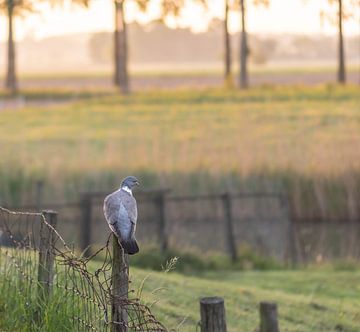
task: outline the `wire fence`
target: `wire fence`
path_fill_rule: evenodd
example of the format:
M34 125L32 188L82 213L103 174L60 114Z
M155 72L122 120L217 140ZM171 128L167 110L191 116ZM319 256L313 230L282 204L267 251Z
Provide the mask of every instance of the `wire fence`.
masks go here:
M360 261L360 247L356 245L360 240L360 220L355 208L351 218L340 219L323 217L301 218L294 212L294 207L289 196L282 192L246 192L177 196L171 195L169 189L160 188L141 192L137 191L135 195L138 203L139 216L137 232L137 237L143 247L153 248L157 245L162 252L170 249L200 253L217 253L226 254L233 260L243 252L250 250L260 256L273 259L283 264L304 265L316 262L329 262L343 260ZM103 215L103 200L110 190L106 192L83 192L75 203L53 204L49 202L43 202L42 195L36 195L33 206L21 207L21 210L39 210L39 208L54 207L59 211L61 221L57 227L68 243L75 243L81 251L86 250L89 255L107 240L107 229Z
M57 213L50 211L40 213L16 212L0 207L0 311L12 317L10 325L0 327L9 330L23 330L30 327L35 331L125 331L166 331L166 329L152 314L149 307L143 304L140 299L135 296L135 292L128 290L128 284L119 284L119 279L116 274L128 273L128 266L122 266L114 273L114 249L109 236L104 246L100 248L90 257L78 257L73 248L70 248L56 229ZM13 316L15 312L19 320ZM16 324L25 324L20 326Z

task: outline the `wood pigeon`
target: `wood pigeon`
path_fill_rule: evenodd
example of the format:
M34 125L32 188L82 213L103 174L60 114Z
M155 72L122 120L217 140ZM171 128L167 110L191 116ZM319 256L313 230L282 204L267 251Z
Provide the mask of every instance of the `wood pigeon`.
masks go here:
M139 248L135 238L135 234L137 218L137 204L132 192L132 187L139 185L137 178L133 176L127 176L122 182L120 188L116 191L108 195L105 199L103 208L105 217L113 233L117 236L119 244L121 245L125 253L131 255L136 254L139 250Z

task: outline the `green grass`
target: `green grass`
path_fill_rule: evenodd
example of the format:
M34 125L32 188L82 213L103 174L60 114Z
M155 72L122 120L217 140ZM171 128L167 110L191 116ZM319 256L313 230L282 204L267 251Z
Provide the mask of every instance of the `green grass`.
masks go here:
M108 302L105 302L99 283L104 282L104 274L99 274L95 277L90 278L85 272L85 268L82 261L74 259L66 249L59 246L65 256L55 259L53 270L53 281L50 296L46 296L46 284L38 282L38 251L28 248L11 249L4 247L0 247L0 331L17 332L84 331L86 326L90 328L86 330L104 331L104 306L109 310ZM93 268L99 269L103 263L109 263L105 258L103 261L94 263ZM71 262L64 260L64 257L70 258ZM107 279L111 274L111 269L107 274Z
M89 189L107 190L117 185L123 175L130 173L137 174L145 186L167 186L172 188L174 193L220 191L230 186L234 191L245 190L269 190L269 181L276 187L295 193L300 205L314 202L319 192L323 195L333 213L341 212L346 204L342 202L345 193L351 192L353 183L360 183L360 89L356 86L346 86L327 85L315 87L270 87L256 88L245 91L214 89L196 90L156 91L134 94L127 97L115 96L99 96L90 92L86 100L65 105L41 107L37 106L1 111L0 130L1 157L0 162L0 197L4 202L31 203L33 198L29 194L36 179L43 178L47 181L47 201L75 200L78 192ZM65 95L72 92L59 91Z
M169 249L165 252L156 247L147 246L141 249L141 255L136 255L131 258L131 265L140 268L155 270L161 270L166 268L167 262L171 262L171 259L175 257L182 257L176 264L176 271L188 274L211 270L211 271L257 269L258 270L271 270L284 268L284 265L268 257L262 257L249 248L244 247L240 248L236 262L232 262L229 257L228 257L223 254L207 253L209 254L200 254L190 250L183 249L182 251L171 249Z
M336 331L357 332L360 322L359 308L360 284L360 270L348 271L321 270L277 271L230 271L202 272L195 275L185 275L174 272L157 272L131 267L131 287L137 292L144 284L141 295L142 303L150 305L153 313L167 328L173 328L177 331L195 331L200 318L199 309L199 298L207 296L222 296L225 300L228 331L254 331L259 323L258 305L260 301L274 301L278 304L280 331L293 332L321 332ZM71 322L71 302L65 301L69 307L64 306L61 293L57 288L51 302L46 308L42 327L37 330L34 324L34 311L37 303L26 298L29 293L20 292L16 287L0 293L0 331L39 331L56 332L61 327L61 331L76 331ZM96 269L98 263L93 263L91 268ZM11 309L11 315L7 314Z
M166 274L162 272L149 272L137 269L132 269L133 280L139 281L147 277L143 297L150 303L158 301L153 308L154 312L161 321L171 328L175 328L181 323L180 331L194 331L199 318L199 298L206 296L220 296L225 299L227 320L229 331L254 331L258 325L258 305L260 301L275 301L278 305L280 325L281 331L293 332L297 331L316 332L340 331L355 332L360 325L359 305L360 301L359 271L348 272L320 271L307 270L303 271L275 271L259 272L255 271L237 272L209 272L196 277L186 276L171 272ZM159 290L153 294L154 288Z
M166 267L165 262L175 256L179 257L175 271L169 273L148 271L137 268L131 270L134 289L138 287L140 280L145 280L143 299L148 303L156 303L153 307L153 311L156 315L167 327L182 331L193 331L199 319L199 298L206 296L220 296L225 299L226 307L227 323L229 331L255 331L259 323L258 306L260 301L275 301L278 305L280 325L281 331L312 331L316 332L327 331L357 331L360 321L360 316L357 309L360 304L360 274L357 265L343 263L297 270L285 270L271 261L262 259L250 252L242 251L238 261L233 267L226 258L212 255L202 257L174 252L163 255L160 260L155 250L149 258L149 251L131 258L131 265L144 266L148 263L148 268L157 269L161 266ZM256 269L238 271L245 268ZM186 274L178 274L179 270Z
M64 292L56 288L54 292L51 300L48 304L42 303L41 305L36 297L36 288L24 288L24 285L16 284L12 283L12 288L0 288L2 292L0 296L0 331L5 332L33 332L37 331L41 332L58 331L75 331L73 321L69 314L69 310L73 310L73 306L69 304L69 301L64 301Z
M37 282L38 260L38 252L23 249L15 250L4 249L3 246L0 250L0 331L33 332L37 331L41 332L54 331L71 331L73 325L72 316L68 315L70 309L74 315L81 311L74 301L69 293L64 291L64 288L53 287L52 299L47 304L44 299L37 296L38 286L41 290L41 286ZM62 279L63 274L55 277ZM64 281L61 285L65 285Z

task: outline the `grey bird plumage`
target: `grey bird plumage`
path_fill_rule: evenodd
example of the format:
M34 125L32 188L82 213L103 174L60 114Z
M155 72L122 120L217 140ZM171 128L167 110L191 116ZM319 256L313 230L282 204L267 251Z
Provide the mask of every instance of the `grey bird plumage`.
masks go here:
M128 176L123 180L119 189L106 197L104 201L104 214L110 228L117 237L119 242L126 253L132 255L137 253L139 249L135 236L137 217L137 204L135 199L132 194L132 188L140 183L138 181L135 176Z

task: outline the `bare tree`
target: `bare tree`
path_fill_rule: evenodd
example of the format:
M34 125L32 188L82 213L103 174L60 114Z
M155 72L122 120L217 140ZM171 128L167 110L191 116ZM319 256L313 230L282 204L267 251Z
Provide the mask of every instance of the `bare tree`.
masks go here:
M115 0L114 0L115 8L115 18L114 41L114 56L115 60L114 81L115 85L120 87L121 92L127 95L130 91L130 87L128 69L128 45L127 26L125 16L125 3L131 0ZM161 14L158 20L163 21L166 17L170 16L179 17L181 10L185 5L185 0L160 0ZM147 8L151 0L132 0L136 3L139 9L144 12ZM205 0L192 0L204 4L205 4Z
M121 93L126 94L130 93L130 85L128 69L128 44L127 25L125 15L125 5L129 0L114 0L115 12L114 42L114 84L120 88ZM146 11L147 7L151 0L132 0L137 4L138 8L142 11Z
M114 84L119 87L123 94L128 94L130 91L130 86L128 68L128 46L127 25L125 15L125 5L129 0L114 0L115 12L114 42ZM151 0L133 0L138 6L142 11L146 11L148 5ZM174 1L167 0L162 0L167 4L171 5Z
M344 38L343 29L343 21L350 18L354 18L354 12L351 10L360 7L360 0L351 0L347 2L347 7L345 7L344 0L336 0L338 8L337 18L338 32L338 64L337 77L338 83L345 84L346 82L345 56ZM357 19L360 20L359 16Z
M240 42L239 55L240 59L239 60L240 64L239 81L239 87L244 89L249 86L248 63L248 57L250 52L248 45L248 35L246 25L246 0L240 0L241 22ZM253 5L262 5L269 6L269 0L253 0Z
M247 66L249 50L248 47L247 35L246 24L246 13L245 0L240 0L241 21L240 44L239 52L240 60L239 87L245 89L243 88L247 88L249 84L248 79L248 66Z
M336 5L337 9L336 19L331 15L324 12L326 11L321 11L321 19L326 18L335 25L337 25L338 33L338 52L337 79L338 83L342 84L346 83L346 74L344 37L343 28L343 24L344 20L353 19L359 21L360 17L356 17L356 11L355 9L360 7L360 0L329 0L329 4Z
M346 83L345 60L344 40L343 35L343 0L338 0L338 82L341 83Z
M0 10L5 13L8 19L8 36L7 59L7 65L5 83L5 88L10 91L11 94L16 94L18 91L18 82L16 66L16 47L14 39L14 20L16 16L23 15L30 12L34 11L34 5L39 1L33 0L0 0ZM57 4L62 2L62 0L39 0L44 2L47 1L52 4ZM85 4L87 5L89 0L72 0L72 2Z
M16 94L18 90L18 82L16 70L16 50L14 38L14 17L17 15L33 9L33 2L26 0L0 0L0 7L1 11L5 13L7 17L8 21L8 36L7 59L7 63L5 83L5 88L10 91L11 94Z
M229 0L225 0L225 5L224 26L224 39L225 61L225 82L227 86L232 86L232 64L231 43L229 29L228 25L230 7Z
M18 89L18 85L16 72L15 61L15 52L14 37L13 28L14 12L15 8L14 1L8 1L7 9L8 25L8 41L7 64L7 68L5 86L12 94L16 93Z
M114 0L115 10L115 18L114 41L114 63L115 67L114 72L114 82L116 86L120 87L122 94L128 94L130 90L129 84L128 69L128 54L127 31L124 10L124 4L125 0Z

